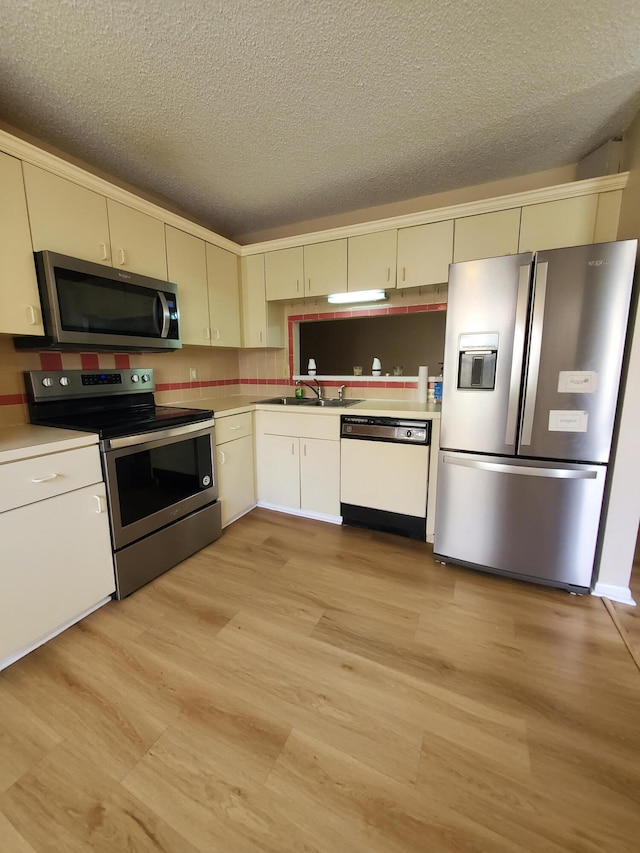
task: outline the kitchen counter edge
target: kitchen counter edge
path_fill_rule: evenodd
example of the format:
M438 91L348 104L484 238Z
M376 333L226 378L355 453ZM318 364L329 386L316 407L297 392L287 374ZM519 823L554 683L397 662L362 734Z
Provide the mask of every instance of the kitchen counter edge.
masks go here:
M7 463L92 445L98 445L98 434L27 424L0 427L0 465Z

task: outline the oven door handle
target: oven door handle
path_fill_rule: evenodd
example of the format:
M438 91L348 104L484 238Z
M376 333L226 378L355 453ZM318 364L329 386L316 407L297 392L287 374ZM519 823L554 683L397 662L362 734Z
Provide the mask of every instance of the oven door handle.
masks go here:
M200 432L204 433L213 429L215 423L214 419L211 419L190 424L183 425L169 429L159 430L116 438L103 440L101 443L102 450L106 451L160 441L171 438L185 436L196 432Z

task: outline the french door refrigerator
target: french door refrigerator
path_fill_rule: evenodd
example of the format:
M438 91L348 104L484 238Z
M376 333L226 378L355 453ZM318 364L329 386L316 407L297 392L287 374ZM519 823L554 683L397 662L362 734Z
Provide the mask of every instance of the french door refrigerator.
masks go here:
M637 239L451 264L446 327L440 452L439 458L434 553L436 559L586 593L591 587L626 338L637 245Z

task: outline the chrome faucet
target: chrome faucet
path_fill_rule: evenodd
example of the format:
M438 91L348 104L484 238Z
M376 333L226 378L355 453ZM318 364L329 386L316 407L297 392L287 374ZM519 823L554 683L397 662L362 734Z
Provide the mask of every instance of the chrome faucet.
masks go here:
M342 401L344 398L344 390L347 386L343 384L343 385L339 386L337 393L338 395L338 400Z
M317 396L319 400L323 400L323 391L322 387L317 379L313 378L313 380L316 384L317 388L306 382L301 380L297 380L296 383L297 386L304 385L310 388Z

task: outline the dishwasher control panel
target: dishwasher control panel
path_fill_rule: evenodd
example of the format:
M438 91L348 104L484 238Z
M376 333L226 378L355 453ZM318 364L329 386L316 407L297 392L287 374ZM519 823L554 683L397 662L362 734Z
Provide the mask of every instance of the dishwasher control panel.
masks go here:
M341 416L341 439L347 439L383 441L398 443L409 443L426 445L430 444L431 430L431 421L382 417L348 416Z

